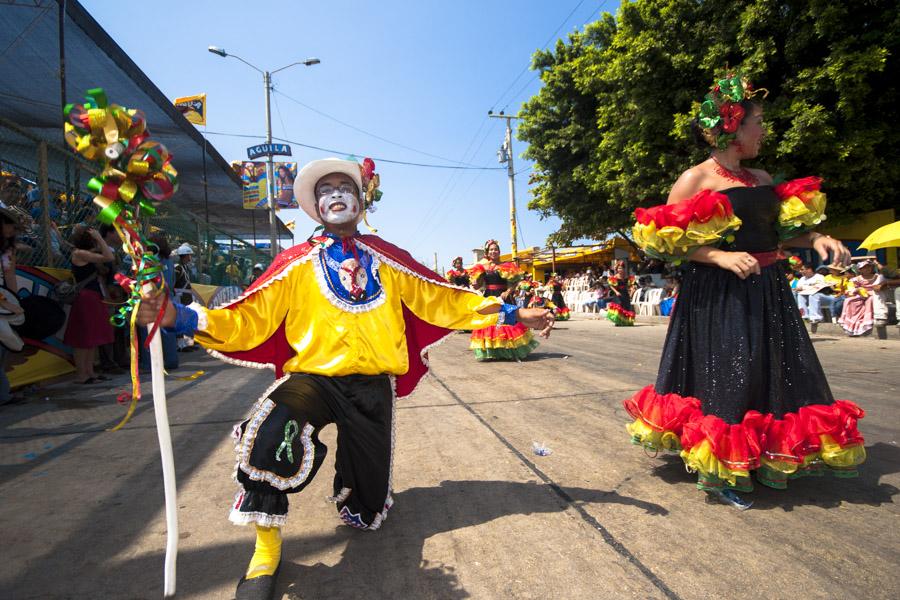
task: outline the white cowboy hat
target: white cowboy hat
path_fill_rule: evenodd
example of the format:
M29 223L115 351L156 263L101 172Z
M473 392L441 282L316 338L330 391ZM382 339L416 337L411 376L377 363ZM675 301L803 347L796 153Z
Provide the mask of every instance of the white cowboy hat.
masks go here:
M364 219L365 213L361 200L364 190L360 165L354 161L331 157L313 161L307 164L300 170L294 183L293 190L299 205L310 218L319 223L323 224L317 210L317 200L315 192L315 186L320 179L332 173L341 173L349 176L356 185L359 192L358 197L361 202L360 210L356 222L357 224Z
M181 255L192 255L194 254L193 250L189 244L185 242L176 249L175 254L180 256Z

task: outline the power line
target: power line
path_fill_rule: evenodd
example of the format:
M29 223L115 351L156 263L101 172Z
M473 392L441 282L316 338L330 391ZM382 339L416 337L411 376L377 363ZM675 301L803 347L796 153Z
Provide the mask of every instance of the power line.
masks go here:
M508 106L515 100L542 74L538 70L531 79L512 96L503 107L500 111L505 111ZM602 11L603 7L607 0L601 0L600 4L597 9L591 12L591 14L582 26L586 25L597 15ZM562 27L562 24L543 47L546 48ZM580 6L580 3L572 12L566 20L567 21ZM527 69L527 68L516 78L516 82Z
M458 170L462 171L469 170L502 170L502 167L454 166L456 165L443 165L409 162L377 157L373 156L372 160L386 163L427 168L432 168ZM343 155L347 156L354 155L366 155L366 153L360 152L351 152L333 149L302 143L294 140L273 136L272 139L278 141L287 143L302 147L321 151L337 155ZM204 131L205 134L248 139L260 139L265 137L260 135L240 134L224 132Z
M581 6L585 0L580 0L578 3L551 35L541 48L545 48L554 39L558 32L562 29L572 16ZM500 103L507 93L530 68L531 66L530 62L516 77L503 92L498 99L492 106L492 110ZM507 102L508 107L509 102Z
M293 102L332 121L351 129L392 145L433 158L465 166L473 167L474 165L468 164L424 151L396 142L373 133L346 122L293 98L275 89L275 93L280 95Z

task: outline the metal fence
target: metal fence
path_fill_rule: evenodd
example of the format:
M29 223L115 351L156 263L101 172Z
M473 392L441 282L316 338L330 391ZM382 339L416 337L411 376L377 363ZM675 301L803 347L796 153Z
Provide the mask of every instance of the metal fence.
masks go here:
M0 200L18 214L23 229L17 238L17 264L65 268L72 266L69 259L72 246L68 240L75 225L81 223L96 225L97 210L90 194L85 192L85 183L99 171L95 165L78 157L60 144L49 143L14 123L0 117ZM193 248L197 282L218 285L244 285L249 281L254 264L267 266L271 259L267 251L258 249L250 241L236 237L209 225L201 219L179 208L176 201L161 204L158 214L149 219L149 231L165 233L173 250L185 242Z

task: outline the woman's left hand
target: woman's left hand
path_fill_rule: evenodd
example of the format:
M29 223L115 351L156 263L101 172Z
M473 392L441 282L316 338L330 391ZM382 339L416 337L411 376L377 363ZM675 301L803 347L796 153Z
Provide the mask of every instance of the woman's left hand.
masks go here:
M827 261L830 253L833 258L830 264L844 266L849 265L851 255L849 250L841 241L826 235L820 235L812 241L812 248L815 249L823 261Z

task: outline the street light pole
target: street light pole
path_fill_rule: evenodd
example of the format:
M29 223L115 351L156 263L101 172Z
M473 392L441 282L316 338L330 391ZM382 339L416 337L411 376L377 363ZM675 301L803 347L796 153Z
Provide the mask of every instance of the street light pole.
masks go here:
M501 118L506 120L506 128L504 145L499 153L501 163L506 162L508 173L511 244L511 252L513 261L517 263L517 230L516 213L515 190L515 178L514 163L512 147L511 120L520 118L516 116L505 115L502 111L496 115L489 111L488 116L494 118Z
M264 71L240 57L215 46L209 46L207 51L222 57L231 57L239 60L263 75L265 94L266 132L266 144L272 143L271 107L270 97L272 88L271 81L271 75L296 65L312 66L320 63L319 58L309 58L303 61L298 61L272 71ZM278 253L277 216L276 212L277 204L274 195L274 180L273 155L269 154L266 162L267 184L267 191L269 207L270 235L271 255L273 259ZM254 247L256 242L254 233Z

